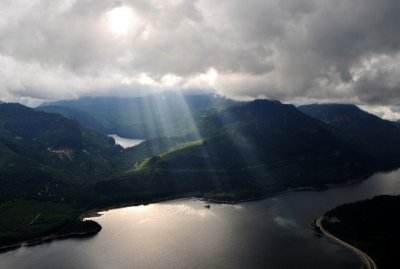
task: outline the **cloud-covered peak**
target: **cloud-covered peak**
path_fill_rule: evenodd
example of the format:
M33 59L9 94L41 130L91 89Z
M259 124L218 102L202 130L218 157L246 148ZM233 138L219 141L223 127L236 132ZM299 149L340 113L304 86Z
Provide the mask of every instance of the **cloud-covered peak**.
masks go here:
M12 0L0 2L0 98L8 100L37 100L74 98L84 95L135 95L170 89L195 90L202 89L215 91L226 96L238 98L252 98L263 97L297 103L320 102L350 102L362 105L394 106L400 104L400 53L400 16L400 2L395 0L275 0L223 1L201 0L194 1L178 0L141 0L121 1L107 0L94 2L89 0L39 1Z

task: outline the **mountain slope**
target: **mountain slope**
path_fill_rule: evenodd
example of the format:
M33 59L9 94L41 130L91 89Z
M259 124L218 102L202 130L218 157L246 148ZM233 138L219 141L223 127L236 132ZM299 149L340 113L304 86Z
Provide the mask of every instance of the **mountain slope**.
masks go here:
M299 107L299 110L340 130L352 139L354 143L359 145L380 169L392 169L400 165L400 130L393 123L366 112L353 105L329 104L321 105L308 105Z
M130 201L147 202L166 197L198 194L203 197L226 201L256 198L290 189L324 187L362 178L377 170L377 165L349 135L335 127L331 126L301 112L291 105L285 105L275 101L262 100L225 106L204 106L196 97L191 110L187 110L182 118L191 118L190 111L198 111L197 117L191 128L178 130L185 135L172 137L151 139L137 147L125 150L115 144L114 140L93 130L80 126L77 121L55 114L34 110L18 104L1 104L0 109L0 208L12 213L19 217L15 221L0 217L0 244L43 236L64 226L87 209ZM31 219L44 212L51 221L39 219L37 228L26 227L24 216L17 213L27 211ZM9 227L22 227L10 234ZM1 227L1 223L6 223L6 228ZM162 153L173 145L174 148ZM144 157L152 156L140 162Z
M284 190L290 188L321 186L359 178L371 173L368 162L339 131L300 112L293 106L265 100L260 100L226 109L209 117L204 118L199 126L199 131L203 138L199 140L181 145L166 153L152 158L140 164L132 171L123 175L122 180L128 185L129 180L137 180L141 177L147 178L147 186L152 184L148 182L158 182L162 185L169 186L168 190L169 194L185 191L209 191L225 199L231 199L246 198Z
M124 162L119 163L121 148L115 145L114 141L105 136L88 129L83 128L76 122L55 114L36 111L18 104L2 104L0 108L0 186L0 196L6 197L31 196L38 198L45 196L61 199L66 187L72 184L87 184L107 177L123 166Z

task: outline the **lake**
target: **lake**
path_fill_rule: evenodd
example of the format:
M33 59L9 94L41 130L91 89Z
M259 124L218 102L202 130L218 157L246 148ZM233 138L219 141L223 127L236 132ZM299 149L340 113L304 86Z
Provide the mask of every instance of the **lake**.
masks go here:
M115 140L115 143L123 147L123 148L127 148L136 146L145 141L146 140L138 139L133 139L121 137L115 134L111 134L107 136L114 138L113 139Z
M102 216L93 218L103 226L102 231L94 237L83 239L69 239L56 241L32 247L26 247L0 254L0 268L45 268L70 269L81 268L128 269L165 268L169 269L192 268L320 268L328 269L339 268L360 268L360 261L355 255L326 239L315 235L310 225L314 219L337 205L372 197L379 194L394 194L400 192L400 170L388 173L379 173L358 184L321 191L306 191L292 192L258 201L241 203L236 205L212 204L210 209L205 208L206 202L194 199L182 199L142 206L133 206L102 212Z

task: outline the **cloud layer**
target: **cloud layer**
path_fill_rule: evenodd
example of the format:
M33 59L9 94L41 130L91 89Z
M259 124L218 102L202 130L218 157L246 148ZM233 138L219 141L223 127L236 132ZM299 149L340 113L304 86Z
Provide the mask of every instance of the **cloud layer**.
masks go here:
M238 0L147 0L105 1L83 0L44 1L4 0L0 5L0 98L11 100L25 99L44 100L74 98L84 95L134 95L167 89L196 90L200 89L211 90L230 97L243 98L263 97L291 102L352 102L357 104L373 106L400 106L400 15L400 2L396 0L250 0L246 1ZM129 11L129 19L112 15L114 10L122 8Z

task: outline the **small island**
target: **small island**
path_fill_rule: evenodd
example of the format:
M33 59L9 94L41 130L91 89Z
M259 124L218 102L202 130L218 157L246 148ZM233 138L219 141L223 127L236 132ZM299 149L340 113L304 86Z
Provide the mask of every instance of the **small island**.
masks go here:
M397 230L400 225L400 217L398 213L400 210L400 196L378 196L373 199L342 205L328 212L322 217L316 219L316 229L329 239L349 249L358 255L366 268L378 268L382 269L399 267L396 259L398 254L398 244L400 237L400 232Z

